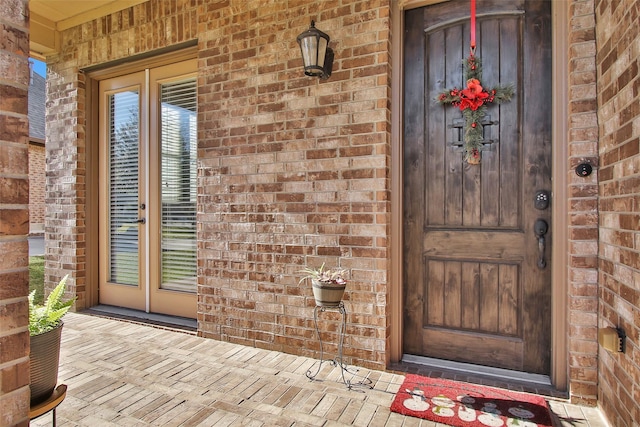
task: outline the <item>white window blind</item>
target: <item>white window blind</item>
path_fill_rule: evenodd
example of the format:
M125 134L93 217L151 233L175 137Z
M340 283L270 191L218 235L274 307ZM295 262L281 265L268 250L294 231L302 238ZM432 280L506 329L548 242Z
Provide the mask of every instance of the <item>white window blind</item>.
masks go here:
M138 285L138 226L137 222L138 212L139 132L139 96L137 91L126 91L114 94L108 96L109 122L109 199L110 203L109 222L109 233L110 243L109 266L110 282L128 285Z
M196 292L196 169L197 147L197 125L196 121L197 89L195 77L175 82L165 83L160 86L161 117L161 237L161 251L162 281L161 288L187 292Z

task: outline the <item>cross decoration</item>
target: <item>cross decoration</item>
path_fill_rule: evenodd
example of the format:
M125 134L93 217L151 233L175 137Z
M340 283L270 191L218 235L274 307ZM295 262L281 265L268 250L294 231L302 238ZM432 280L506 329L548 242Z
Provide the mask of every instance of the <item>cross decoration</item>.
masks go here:
M471 47L469 56L464 62L464 74L467 88L456 88L445 90L438 95L437 100L440 104L448 104L459 108L462 112L464 120L464 160L470 164L480 164L480 150L483 139L483 127L480 121L486 112L486 105L493 102L500 103L510 100L513 95L513 88L509 86L499 86L489 89L483 87L481 81L481 61L475 54L476 43L475 36L475 26L476 22L475 6L476 0L471 0Z

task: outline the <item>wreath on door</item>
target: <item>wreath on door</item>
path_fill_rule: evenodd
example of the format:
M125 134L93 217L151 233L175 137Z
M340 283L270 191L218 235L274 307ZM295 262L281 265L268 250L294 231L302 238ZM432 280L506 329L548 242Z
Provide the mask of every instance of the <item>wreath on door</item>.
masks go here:
M467 87L448 89L440 93L436 100L441 104L457 107L462 111L464 122L464 136L463 140L464 160L470 164L480 164L480 151L483 141L483 127L480 121L486 113L486 105L494 102L499 104L510 100L513 95L513 86L497 86L490 89L483 87L482 80L481 59L475 56L475 50L476 46L475 33L476 22L475 5L476 0L471 0L471 33L470 54L464 62L464 76Z

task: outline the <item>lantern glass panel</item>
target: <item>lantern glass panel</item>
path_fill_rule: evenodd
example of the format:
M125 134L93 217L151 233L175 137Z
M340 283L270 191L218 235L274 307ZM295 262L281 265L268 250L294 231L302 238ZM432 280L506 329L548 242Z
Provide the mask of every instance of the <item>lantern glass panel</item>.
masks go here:
M314 37L306 37L301 40L301 49L303 57L304 65L305 67L317 65L317 50L318 52L317 39Z

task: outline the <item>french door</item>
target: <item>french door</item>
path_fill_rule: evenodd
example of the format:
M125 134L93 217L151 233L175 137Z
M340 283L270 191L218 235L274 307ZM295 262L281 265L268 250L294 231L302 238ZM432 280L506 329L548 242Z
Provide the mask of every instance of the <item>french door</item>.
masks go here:
M196 213L197 99L196 60L190 60L100 81L99 159L100 171L100 272L99 297L100 303L146 311L192 318L196 318Z

